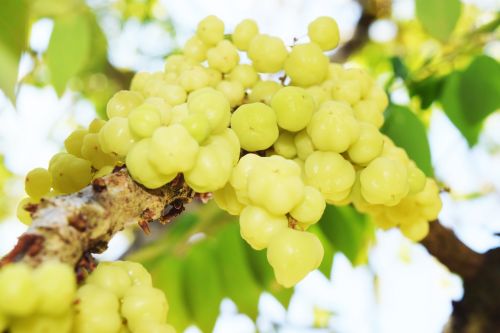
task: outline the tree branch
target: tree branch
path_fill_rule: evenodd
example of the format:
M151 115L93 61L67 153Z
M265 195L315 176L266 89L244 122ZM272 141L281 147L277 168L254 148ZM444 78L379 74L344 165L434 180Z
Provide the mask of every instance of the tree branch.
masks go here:
M55 259L73 266L78 273L87 268L92 268L94 264L90 254L104 251L113 235L131 223L138 223L147 232L149 222L157 220L165 224L182 211L184 204L192 201L196 193L186 185L181 176L159 189L149 190L132 180L125 167L107 176L94 180L92 184L77 193L44 199L38 204L27 207L33 218L33 222L29 229L20 237L15 248L0 261L0 266L12 262L24 262L32 266L36 266L45 261ZM438 221L430 225L430 233L422 242L427 250L451 270L462 276L464 283L464 298L459 302L455 302L451 325L453 332L494 332L500 325L500 249L495 249L483 254L476 253L461 242L452 231L444 227Z
M361 16L357 23L356 28L352 37L349 41L344 44L330 57L330 61L334 62L343 63L353 54L362 48L369 40L369 28L376 19L390 16L392 5L392 0L357 0L362 9Z
M359 20L352 38L338 49L330 58L331 62L343 63L353 54L364 46L369 39L368 31L371 23L375 21L376 17L372 14L365 10L364 9Z
M88 254L103 252L113 235L131 223L138 222L141 227L147 231L147 223L156 220L166 224L176 211L181 211L182 205L193 200L195 192L186 185L181 176L157 190L149 190L134 181L125 169L121 169L107 176L94 180L92 184L76 193L43 199L40 204L27 207L33 218L33 222L29 229L20 237L15 248L0 261L0 266L10 262L24 262L32 266L36 266L45 261L55 259L78 268L79 261L88 262Z
M484 256L473 251L459 240L451 229L444 227L438 220L430 224L430 230L428 236L420 242L425 246L427 250L450 270L458 274L464 279L473 278L484 262Z
M500 249L494 249L482 254L476 253L460 241L450 229L444 227L439 222L435 222L430 225L430 233L422 242L429 252L452 271L462 276L464 287L464 297L460 301L453 304L454 309L449 327L450 332L466 333L487 332L496 332L500 326Z

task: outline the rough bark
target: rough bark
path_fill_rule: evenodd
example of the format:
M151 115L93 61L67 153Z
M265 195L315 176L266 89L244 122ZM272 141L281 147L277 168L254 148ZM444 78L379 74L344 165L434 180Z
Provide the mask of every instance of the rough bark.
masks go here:
M484 256L473 251L459 240L451 230L445 227L437 221L430 224L430 231L427 237L421 242L431 254L441 261L450 270L461 276L464 279L468 279L475 276L484 263Z
M158 190L152 191L144 188L133 181L125 170L121 170L95 182L90 186L75 194L43 200L40 205L31 207L34 220L32 225L26 233L21 236L15 248L0 261L0 265L15 261L22 261L35 266L46 260L57 259L75 266L93 265L90 254L102 252L113 235L130 223L137 222L147 231L147 222L158 219L164 223L183 210L182 204L191 201L195 193L186 186L182 179L177 179ZM495 249L483 254L476 253L461 242L452 232L437 222L431 224L430 234L421 242L429 252L448 268L462 277L464 285L464 296L462 300L454 303L454 309L448 331L460 333L480 333L500 332L500 249ZM387 16L391 7L391 0L358 0L362 7L363 11L352 39L331 56L331 61L344 62L354 53L363 47L369 39L368 30L371 24L378 18ZM126 84L130 79L130 75L111 73L113 77ZM487 32L498 25L498 19L477 31Z
M97 179L90 185L77 193L44 199L39 204L28 207L33 217L33 222L29 229L20 237L14 249L0 261L0 265L12 262L24 262L34 267L45 261L56 259L74 266L78 273L85 275L85 270L94 265L90 254L103 252L113 235L131 223L138 223L145 231L149 230L148 223L155 220L166 223L173 217L182 212L184 204L190 202L197 194L187 186L180 176L160 189L150 190L133 181L125 169L121 169L107 176ZM491 250L485 254L478 254L463 244L451 231L436 222L431 225L430 233L422 242L428 251L452 271L460 275L464 282L464 296L462 300L454 303L454 310L449 328L451 332L470 333L481 332L496 332L500 326L500 249Z
M96 179L93 183L77 193L44 199L37 205L27 207L33 218L33 222L29 229L20 237L14 249L0 261L0 265L10 262L24 262L32 266L36 266L45 261L55 259L69 264L78 269L78 265L92 264L90 253L100 253L105 250L111 237L127 225L136 222L147 232L149 222L156 220L165 223L183 210L183 204L190 202L195 194L185 183L181 177L175 179L167 185L155 190L149 190L132 180L125 168L104 177Z
M460 241L450 229L444 227L438 221L431 224L429 235L422 242L429 252L452 271L461 276L463 280L464 294L462 300L453 303L453 313L446 331L458 333L491 333L500 331L500 249L494 249L482 254L476 253Z
M489 333L500 332L500 249L493 249L484 254L479 254L473 251L460 241L451 230L444 227L438 222L431 224L430 233L422 242L429 252L452 271L461 276L463 280L464 292L463 299L453 304L453 312L446 332L463 333ZM369 39L368 31L371 24L378 18L387 16L391 7L391 1L358 0L362 7L362 14L358 23L352 39L342 46L336 53L332 55L330 60L336 62L344 62L353 54L362 48ZM498 26L498 18L472 32L471 36L480 33L488 33Z

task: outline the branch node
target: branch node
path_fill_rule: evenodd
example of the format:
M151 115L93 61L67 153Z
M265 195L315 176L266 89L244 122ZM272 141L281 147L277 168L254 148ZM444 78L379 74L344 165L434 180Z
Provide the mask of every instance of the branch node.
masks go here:
M103 178L98 178L92 181L92 187L95 192L100 193L106 190L107 188L106 183Z
M68 221L69 225L73 227L80 232L84 232L87 228L87 220L83 214L81 213L77 213L79 214L73 215L68 219Z
M160 217L159 222L162 224L167 224L171 222L175 217L179 215L185 210L184 203L183 201L179 200L175 200L167 211L166 211L168 207L165 208L166 213L165 213Z
M148 235L151 233L148 223L149 225L149 221L147 220L140 220L138 223L139 226L147 236Z
M201 203L205 204L209 202L212 198L213 196L214 195L210 192L206 193L196 193L196 197Z
M28 212L29 212L31 217L33 217L33 214L38 210L39 204L37 203L27 203L27 204L23 206L23 209Z
M86 252L82 254L82 256L77 263L75 267L75 271L78 284L79 283L83 282L90 273L97 267L97 263L96 261L92 256L90 252Z
M9 254L8 254L0 260L0 267L12 262L18 261L26 255L32 257L36 256L41 250L44 242L44 238L39 235L26 233L21 236L18 241L16 245Z

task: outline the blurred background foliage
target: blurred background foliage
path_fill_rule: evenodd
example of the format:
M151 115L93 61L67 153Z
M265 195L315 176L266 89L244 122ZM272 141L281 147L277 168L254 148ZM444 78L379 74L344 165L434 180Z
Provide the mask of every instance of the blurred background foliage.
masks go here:
M434 173L427 132L431 111L436 106L441 108L471 146L477 143L485 119L500 108L500 73L498 36L500 15L494 11L486 14L473 5L454 0L416 0L414 19L394 19L390 0L363 0L358 2L362 11L355 31L331 57L333 61L348 61L371 71L392 97L383 131L407 151L425 173L431 177ZM118 0L114 1L82 0L2 0L0 7L0 88L14 106L19 85L52 86L59 97L69 93L74 99L85 99L94 105L97 116L104 118L107 100L118 90L127 89L136 67L133 61L123 67L110 56L110 41L130 22L145 27L153 23L163 31L152 43L159 47L139 50L137 56L149 63L160 63L169 54L179 49L175 26L165 5L159 0ZM255 320L258 314L258 300L263 291L269 292L286 307L293 291L284 289L277 284L263 252L254 251L240 238L236 220L210 204L192 207L174 223L165 227L153 226L153 236L147 238L139 233L124 256L143 263L152 273L157 286L165 291L171 305L171 321L180 331L194 323L205 332L211 332L218 316L220 300L227 297L234 301L240 311ZM330 207L313 230L325 245L325 258L319 271L330 276L334 254L341 251L354 266L367 264L369 250L375 239L374 223L350 207ZM46 47L39 47L33 34L35 25L50 25L51 33ZM11 176L0 158L0 191L4 192ZM13 204L8 192L0 195L0 215L8 213ZM375 38L370 32L383 22L396 28ZM329 321L321 319L324 314L318 311L314 326L326 326ZM409 99L401 104L397 91L406 91ZM102 27L111 19L117 28L104 31ZM20 61L29 64L25 72L19 73Z

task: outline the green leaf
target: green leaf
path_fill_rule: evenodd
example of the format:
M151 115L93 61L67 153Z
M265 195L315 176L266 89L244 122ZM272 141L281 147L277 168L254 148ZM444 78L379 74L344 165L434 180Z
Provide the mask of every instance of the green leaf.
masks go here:
M189 287L185 285L183 277L183 267L184 263L182 259L171 255L164 255L161 258L150 272L152 274L154 286L164 291L166 295L169 305L169 312L168 321L180 332L181 332L192 323L191 316L188 310L186 302L186 298L184 293L184 289Z
M267 259L267 255L265 250L256 251L245 242L244 245L251 268L257 280L263 289L273 295L285 308L288 307L289 302L293 293L293 288L285 288L278 283L275 278L273 269L270 265Z
M15 88L18 75L20 58L22 51L26 49L28 37L29 23L28 17L29 9L26 0L2 0L0 7L0 88L13 103L15 102Z
M458 129L466 139L469 145L472 146L476 143L481 129L481 124L471 124L465 116L466 112L461 100L461 93L460 89L461 83L462 73L458 72L454 72L448 76L444 85L440 100L441 98L441 103L446 114L451 121Z
M442 78L437 78L432 76L420 81L413 81L408 84L409 91L411 96L419 96L421 103L421 108L425 110L431 106L434 101L438 100L442 90L443 85L445 80Z
M190 235L193 231L193 229L197 227L201 221L199 215L195 213L186 213L175 219L175 223L168 225L169 229L161 241L162 242L168 243L174 246L178 243L183 240Z
M353 265L358 265L366 263L369 247L374 237L374 226L370 220L364 215L356 211L354 207L350 206L335 206L327 205L322 218L318 223L323 233L330 241L334 249L341 252L350 260Z
M483 120L489 115L500 108L500 64L492 58L483 55L475 58L468 68L463 72L453 72L447 78L440 98L444 111L452 122L460 131L467 141L470 147L477 143Z
M400 57L395 57L395 56L390 58L390 60L395 76L402 78L404 80L406 80L408 76L408 70L406 66Z
M395 142L395 144L406 150L410 158L414 160L418 167L428 176L433 176L430 149L425 126L419 118L410 110L406 107L391 104L386 111L386 117L384 125L381 130Z
M323 259L319 268L319 269L325 276L329 278L331 273L335 251L329 239L323 232L321 228L316 224L312 226L306 231L312 232L317 235L323 246L324 250L324 254Z
M240 311L248 315L254 320L257 318L258 310L258 301L261 295L262 289L258 284L250 267L245 251L243 241L240 235L239 226L236 219L235 222L228 225L216 235L217 244L216 251L216 258L219 265L220 273L225 294L234 301Z
M202 241L192 247L184 263L185 263L183 279L185 280L184 291L188 306L196 324L202 331L207 333L212 331L219 313L219 307L224 295L222 285L221 277L218 269L214 251L214 243L207 241Z
M97 19L94 15L89 13L89 21L91 40L91 44L92 56L89 57L84 69L88 72L98 72L102 71L106 68L107 64L107 55L108 45L106 37L98 23Z
M84 2L81 0L31 0L31 11L35 17L56 17L66 15L79 10L84 6Z
M416 14L421 23L426 31L432 36L443 41L448 39L448 38L453 31L461 13L461 5L460 0L416 0Z
M183 241L189 236L192 231L200 222L200 220L197 214L186 213L177 218L173 224L167 226L169 229L160 239L134 252L127 256L127 260L139 262L149 267L153 267L157 261L161 261L165 253L176 252L176 247L183 243Z
M186 311L182 310L174 324L180 331L189 322L198 325L204 332L210 332L219 313L219 304L222 297L229 297L236 303L240 311L255 319L257 315L258 303L262 291L267 291L274 295L284 306L288 306L294 288L285 289L276 282L273 270L267 260L266 251L255 251L241 238L236 218L222 211L214 204L209 203L200 207L196 213L183 215L173 223L167 233L156 241L127 258L142 262L151 273L156 284L165 291L168 298L172 297L172 303L183 303L175 300L180 297L176 292L182 290ZM189 236L202 232L207 237L192 245L188 242ZM331 262L333 251L326 243L325 260ZM177 270L176 266L182 257L182 277L173 276Z
M477 124L483 121L490 114L500 108L500 63L488 56L481 55L475 58L474 60L461 76L460 85L460 98L465 116L466 120L472 124Z
M54 26L46 53L46 58L50 75L51 81L58 95L62 95L66 87L68 80L83 70L89 59L91 42L91 27L89 18L86 14L73 15L57 17L54 22Z

